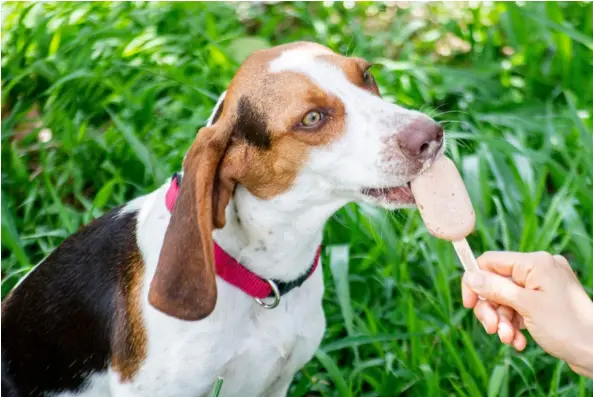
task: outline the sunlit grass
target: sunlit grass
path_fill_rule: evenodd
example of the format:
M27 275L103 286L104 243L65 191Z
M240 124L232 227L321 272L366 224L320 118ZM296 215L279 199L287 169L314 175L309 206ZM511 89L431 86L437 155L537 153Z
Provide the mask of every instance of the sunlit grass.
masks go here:
M593 97L593 5L574 3L483 4L470 7L466 4L409 5L405 8L376 4L316 4L127 3L4 4L2 9L2 295L6 294L18 279L76 229L111 208L155 188L179 167L185 151L244 56L254 48L297 40L315 40L344 53L365 57L375 63L374 72L385 98L431 114L444 123L448 131L448 153L461 168L477 212L477 229L468 239L476 253L491 249L546 250L565 253L590 293L593 288L593 126L591 120ZM577 377L564 365L532 345L520 355L488 336L461 304L459 284L461 271L451 246L428 235L415 211L388 212L349 204L326 226L324 262L326 283L325 308L329 326L320 351L295 380L290 395L303 396L312 391L325 396L441 396L542 396L547 395L592 396L593 382Z

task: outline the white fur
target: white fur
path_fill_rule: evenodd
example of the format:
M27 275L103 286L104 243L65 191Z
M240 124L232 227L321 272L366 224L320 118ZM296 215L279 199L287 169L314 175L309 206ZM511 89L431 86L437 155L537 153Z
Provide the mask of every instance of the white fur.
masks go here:
M148 336L148 356L139 372L131 382L120 383L116 373L110 373L113 395L134 396L201 396L208 393L219 375L224 379L222 396L235 396L284 395L295 373L311 358L321 339L326 324L321 307L323 288L321 268L301 287L283 297L279 307L273 310L266 310L257 305L252 298L222 280L217 280L218 299L214 312L205 319L197 322L187 322L170 317L152 308L147 301L149 283L154 273L170 214L163 204L168 183L158 190L143 198L144 204L139 212L137 229L138 241L146 266L142 304ZM223 241L217 241L225 248Z
M224 378L221 396L284 396L295 373L312 357L320 342L325 329L325 320L321 304L323 293L322 270L319 266L314 275L300 287L283 296L279 306L272 310L262 309L251 297L220 279L217 280L218 300L212 314L203 320L194 322L181 321L155 310L147 301L149 284L154 274L170 215L165 206L167 183L153 193L133 201L122 211L138 210L137 239L146 267L142 292L142 310L148 337L148 354L139 371L131 381L120 383L117 373L109 372L112 396L203 396L208 394L218 377ZM314 57L323 50L317 47L286 51L269 65L272 72L292 71L301 73L344 103L346 111L345 130L341 136L329 145L312 149L308 160L289 190L269 200L261 200L252 195L242 186L238 186L227 210L227 223L223 229L214 232L214 240L230 254L261 277L288 280L296 278L309 268L321 239L324 224L334 212L348 202L366 199L359 191L364 187L404 186L411 178L404 156L396 154L386 159L382 155L386 148L385 139L391 137L417 117L427 117L389 103L350 83L339 68Z
M346 114L346 123L343 135L331 145L314 149L303 172L333 194L340 195L347 201L353 201L365 199L360 195L360 187L384 187L403 186L415 176L409 172L408 160L401 154L396 146L386 147L385 140L396 135L401 130L418 118L428 118L424 114L406 109L388 102L349 82L341 69L328 61L303 55L304 49L296 49L285 52L270 64L271 72L291 71L304 74L317 85L340 99L344 103ZM383 153L386 149L392 151L393 155L390 161L385 161Z
M211 114L207 120L206 125L208 126L212 125L213 121L214 118L219 108L223 102L226 96L226 91L224 91L219 97Z
M83 388L81 392L70 392L50 393L49 396L54 397L77 397L84 394L84 397L103 397L112 395L112 390L109 383L109 378L108 374L104 373L97 373L92 375L87 379Z

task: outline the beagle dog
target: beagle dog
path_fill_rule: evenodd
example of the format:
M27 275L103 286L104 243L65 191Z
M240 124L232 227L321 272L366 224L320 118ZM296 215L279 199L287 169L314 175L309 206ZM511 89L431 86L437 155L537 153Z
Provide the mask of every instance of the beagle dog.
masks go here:
M209 395L218 377L224 378L221 396L285 396L295 373L311 359L324 334L325 320L322 306L323 284L319 255L324 225L336 210L350 202L365 202L389 209L413 206L414 200L407 183L430 165L444 150L443 129L428 116L384 101L364 59L341 56L316 43L299 42L255 52L243 63L217 104L206 126L199 131L184 160L182 171L154 192L114 209L69 237L35 269L2 301L2 396L151 396L192 397Z

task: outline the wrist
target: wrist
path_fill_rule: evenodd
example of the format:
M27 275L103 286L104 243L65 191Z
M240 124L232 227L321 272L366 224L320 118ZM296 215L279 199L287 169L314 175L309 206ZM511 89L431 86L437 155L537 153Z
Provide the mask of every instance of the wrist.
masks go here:
M581 375L591 378L593 378L593 302L587 296L587 303L583 304L582 319L582 328L581 337L576 347L578 353L576 356L577 358L573 364L569 364L572 370Z

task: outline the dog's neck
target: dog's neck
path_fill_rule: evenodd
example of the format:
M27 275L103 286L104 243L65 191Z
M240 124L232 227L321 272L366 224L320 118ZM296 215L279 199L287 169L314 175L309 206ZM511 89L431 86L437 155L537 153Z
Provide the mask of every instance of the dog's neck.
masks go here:
M250 270L261 277L285 281L290 281L296 279L310 268L322 239L323 227L335 211L345 204L334 199L327 199L328 195L320 191L314 192L310 189L293 189L289 192L268 200L263 200L253 196L244 186L238 186L233 197L226 210L226 226L214 232L214 239L223 249Z

